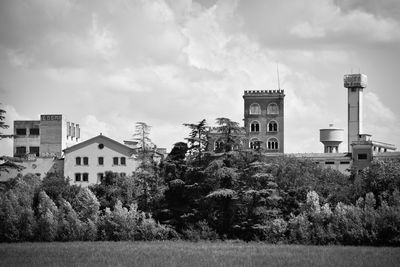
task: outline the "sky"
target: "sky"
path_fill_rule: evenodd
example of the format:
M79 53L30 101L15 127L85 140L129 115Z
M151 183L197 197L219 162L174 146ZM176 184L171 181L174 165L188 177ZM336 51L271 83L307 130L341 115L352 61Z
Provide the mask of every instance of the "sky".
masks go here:
M400 2L396 0L281 0L277 1L267 0L146 0L85 1L71 0L0 0L0 108L7 110L6 121L11 127L2 133L12 133L13 120L39 120L40 114L64 114L68 120L80 124L83 141L101 133L120 142L131 139L137 122L144 122L152 126L150 137L157 146L171 149L174 143L183 141L189 132L182 123L195 123L205 118L212 127L217 117L226 117L243 124L243 90L278 90L277 66L279 66L280 88L285 90L285 153L323 152L323 146L319 141L319 129L328 127L330 123L347 131L347 89L343 87L343 74L364 72L368 77L368 86L364 91L364 133L372 134L373 140L400 145L400 114L398 78L400 67ZM0 155L12 155L12 140L3 138L0 142ZM347 151L347 139L340 147L340 151Z

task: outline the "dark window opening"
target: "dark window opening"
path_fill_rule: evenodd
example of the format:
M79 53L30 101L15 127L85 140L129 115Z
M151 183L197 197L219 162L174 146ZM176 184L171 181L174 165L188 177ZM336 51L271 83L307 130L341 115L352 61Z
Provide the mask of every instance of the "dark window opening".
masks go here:
M24 135L25 137L27 130L26 132L26 128L17 128L16 131L16 135Z
M39 154L39 147L30 147L29 150L29 154L35 154L38 158Z
M114 157L113 160L113 165L118 165L118 157Z
M120 174L121 177L126 177L126 173L123 172L121 173Z
M30 134L31 135L39 135L39 128L32 128L29 130Z
M328 161L324 163L327 165L334 165L335 163L331 161Z
M348 161L341 161L340 164L344 164L342 165L346 164L350 164L350 162Z
M103 149L104 148L104 144L100 143L98 146L99 149Z
M256 123L252 123L251 126L251 132L259 132L259 123L255 122Z
M367 154L358 154L358 160L367 160L368 159Z
M125 157L121 157L120 160L120 164L122 165L126 165L126 158Z
M25 155L26 153L26 147L22 147L22 146L20 147L16 147L16 155L21 156L21 155Z
M88 158L88 157L83 157L83 165L88 165L88 161L89 163Z
M75 173L75 180L76 182L80 182L81 180L81 174L79 173Z
M256 150L260 149L261 147L261 141L255 140L257 141L251 141L250 144L250 148Z
M268 126L268 131L271 132L277 132L278 128L277 123L275 122L270 122Z
M276 139L272 139L268 141L267 145L268 149L273 150L278 150L278 141Z
M102 157L98 157L98 164L100 165L104 165L104 158Z
M84 182L88 182L88 173L83 173L82 179Z
M81 165L81 157L76 157L76 165Z

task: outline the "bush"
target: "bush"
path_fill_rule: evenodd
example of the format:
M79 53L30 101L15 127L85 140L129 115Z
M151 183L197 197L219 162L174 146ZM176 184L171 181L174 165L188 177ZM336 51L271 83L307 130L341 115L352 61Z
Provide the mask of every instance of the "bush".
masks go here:
M182 232L183 236L184 239L192 241L207 240L216 240L218 239L218 235L216 231L211 228L205 220L203 220L198 222L194 225L191 225Z

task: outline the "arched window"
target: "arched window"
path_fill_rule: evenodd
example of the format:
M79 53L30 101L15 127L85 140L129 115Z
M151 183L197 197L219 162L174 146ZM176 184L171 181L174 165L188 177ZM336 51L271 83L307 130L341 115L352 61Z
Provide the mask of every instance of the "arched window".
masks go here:
M251 121L250 128L250 132L259 132L260 130L260 126L258 121L253 121L252 123Z
M254 103L250 105L250 114L261 114L261 109L259 104L255 103Z
M269 140L268 138L267 144L267 148L270 150L278 150L279 148L279 143L277 139L275 138L270 138Z
M260 149L261 145L261 141L257 140L259 139L253 138L255 139L251 139L249 145L250 148L255 150Z
M224 142L220 140L216 140L218 141L215 141L214 145L214 149L215 151L219 151L223 150L224 146Z
M276 121L271 121L268 125L267 130L268 128L268 132L277 132L278 130L278 125Z
M279 108L277 104L275 103L270 103L267 108L267 114L279 114Z

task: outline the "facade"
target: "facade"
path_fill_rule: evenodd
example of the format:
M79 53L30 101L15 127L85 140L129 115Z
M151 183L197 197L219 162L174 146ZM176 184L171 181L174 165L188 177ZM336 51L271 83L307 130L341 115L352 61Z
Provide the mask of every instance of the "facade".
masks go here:
M284 99L285 95L283 90L252 90L250 91L245 91L243 96L244 102L244 127L248 141L246 145L249 148L255 149L260 148L264 149L268 153L284 153Z
M122 176L126 176L131 175L134 170L139 166L139 162L134 154L136 150L120 143L101 134L100 135L68 148L64 149L64 177L68 177L72 184L86 186L93 184L100 183L106 171L118 173Z
M13 177L17 177L18 174L23 175L30 174L28 173L34 174L41 178L45 177L48 173L49 174L53 173L61 176L64 172L64 160L59 158L41 158L37 157L29 158L12 158L2 157L0 160L1 162L7 166L6 168L0 168L0 182L6 181Z
M20 120L14 121L14 135L15 135L13 147L13 153L15 157L62 157L62 150L77 143L80 138L80 129L79 124L68 122L63 115L57 114L45 114L40 116L40 120L34 121L22 121Z

